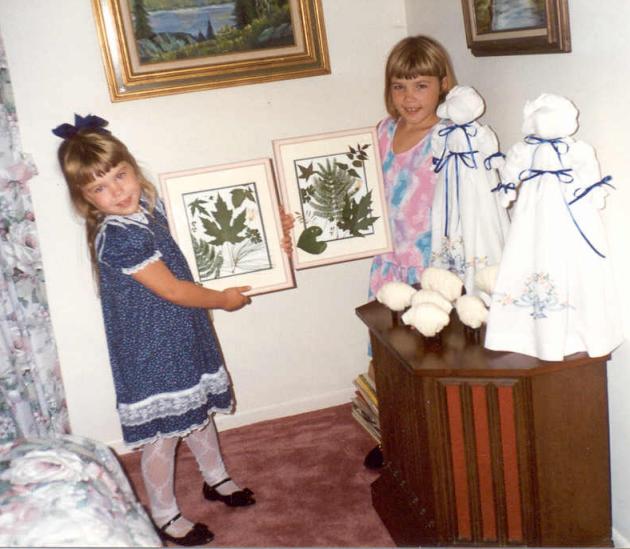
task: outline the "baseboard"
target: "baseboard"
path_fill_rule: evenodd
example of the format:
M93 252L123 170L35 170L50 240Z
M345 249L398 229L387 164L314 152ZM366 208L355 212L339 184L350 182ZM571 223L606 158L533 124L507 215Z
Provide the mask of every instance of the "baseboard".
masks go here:
M232 415L215 415L215 422L218 430L223 431L268 420L300 414L342 404L349 403L354 395L354 387L349 388L315 396L258 408L241 413L237 412ZM121 440L109 442L108 444L116 453L120 455L130 452Z
M614 545L614 547L619 548L630 548L630 540L621 534L617 529L613 528L612 532L612 536Z

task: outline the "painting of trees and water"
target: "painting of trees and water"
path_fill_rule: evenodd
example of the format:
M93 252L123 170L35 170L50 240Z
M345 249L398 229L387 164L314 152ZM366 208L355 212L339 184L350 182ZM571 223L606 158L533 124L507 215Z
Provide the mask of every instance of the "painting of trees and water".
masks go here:
M247 183L217 189L186 193L183 198L199 281L202 282L271 269L271 261L262 220L260 205L255 183Z
M149 64L221 55L295 45L291 14L290 0L128 0L138 56L141 64Z
M477 34L545 27L547 23L546 18L546 0L474 0L474 9Z
M374 224L378 217L373 215L373 205L372 190L368 188L364 164L370 157L370 144L357 143L338 153L324 156L298 159L294 161L295 174L299 187L301 211L295 213L297 222L302 224L304 228L298 237L296 246L310 254L322 254L332 241L354 238L363 238L374 233Z

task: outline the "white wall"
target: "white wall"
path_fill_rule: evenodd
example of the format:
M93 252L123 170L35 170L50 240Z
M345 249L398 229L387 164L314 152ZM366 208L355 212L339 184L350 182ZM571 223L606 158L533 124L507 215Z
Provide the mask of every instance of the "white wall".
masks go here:
M329 75L116 103L110 103L90 2L86 0L3 0L0 4L0 24L12 76L24 150L32 154L40 172L31 184L44 261L52 318L58 346L73 432L116 444L120 437L99 303L93 287L82 228L71 212L55 155L59 141L49 130L77 114L95 113L109 120L112 131L123 139L150 174L271 156L271 139L373 125L384 115L381 96L382 69L388 49L406 33L404 0L324 0L323 5L333 74ZM367 332L354 314L354 308L366 301L369 259L298 272L296 289L254 298L253 305L236 313L215 313L217 330L236 390L238 406L236 415L219 425L234 425L315 409L348 401L352 393L352 379L367 367Z
M625 39L630 7L628 0L570 1L572 54L475 58L466 47L460 1L452 0L323 0L333 73L329 75L112 104L109 99L89 1L3 0L0 4L0 26L9 61L25 151L32 153L40 174L32 183L54 328L56 333L73 431L111 443L120 440L99 304L94 292L80 224L73 218L54 156L58 142L49 129L79 113L93 112L106 118L151 174L271 155L271 139L369 125L384 115L381 98L382 66L388 50L403 35L425 33L443 41L452 56L459 81L476 87L488 102L487 122L495 128L505 149L520 137L521 110L525 100L547 91L568 95L581 110L579 137L595 145L605 174L612 174L617 188L606 211L616 271L622 283L630 261L624 245L630 222L624 214L628 209L626 120L630 120L628 100L630 45ZM369 260L362 261L298 272L298 289L255 298L251 307L233 314L216 313L217 328L237 392L238 414L222 425L234 425L344 402L351 393L351 379L366 367L365 332L352 310L365 301ZM618 540L630 539L630 444L630 399L624 397L630 382L630 350L625 346L615 352L609 368L614 523ZM624 310L630 311L630 298L627 292L622 297Z
M580 129L576 137L591 143L597 150L603 175L612 174L617 189L609 199L605 214L612 250L610 256L614 263L620 288L627 289L626 274L630 266L630 257L627 246L630 223L628 216L630 189L627 181L630 142L627 123L630 119L630 105L628 101L630 44L627 39L627 25L630 20L630 2L626 0L573 0L569 1L572 53L519 56L474 57L467 48L460 2L439 0L406 0L408 29L410 34L428 34L442 42L451 54L459 83L474 86L486 100L487 110L484 122L490 124L498 134L504 151L520 138L521 115L524 102L546 92L562 94L574 101L580 111ZM630 443L630 399L626 396L630 382L630 348L625 344L613 354L609 367L609 401L613 497L613 520L617 546L630 547ZM625 314L624 322L626 336L630 335L630 294L626 291L620 296Z

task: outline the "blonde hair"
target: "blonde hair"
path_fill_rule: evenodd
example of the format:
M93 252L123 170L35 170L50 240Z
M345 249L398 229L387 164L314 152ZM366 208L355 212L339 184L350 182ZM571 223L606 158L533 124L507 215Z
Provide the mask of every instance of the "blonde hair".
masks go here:
M443 100L446 94L456 83L449 56L444 47L432 38L422 35L405 38L397 43L391 51L388 57L385 70L385 85L384 94L387 111L393 118L398 118L399 114L395 108L391 96L391 86L393 78L412 79L421 76L434 76L445 83L445 88L441 90L440 100Z
M157 193L154 186L144 177L135 159L124 144L110 133L102 130L87 129L79 131L70 137L65 139L58 149L58 159L69 190L71 201L76 211L85 221L87 242L89 250L94 274L98 281L98 263L95 245L96 234L105 215L84 199L83 189L90 183L106 174L113 168L124 162L129 162L139 179L143 195L147 202L149 213L153 212L157 197Z

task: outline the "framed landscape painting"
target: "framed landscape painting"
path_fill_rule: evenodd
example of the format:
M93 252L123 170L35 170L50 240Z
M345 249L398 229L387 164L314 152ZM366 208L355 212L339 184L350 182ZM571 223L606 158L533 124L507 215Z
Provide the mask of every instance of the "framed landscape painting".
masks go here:
M376 132L374 128L351 130L273 141L275 162L284 208L295 216L293 239L295 248L294 263L296 269L301 269L367 257L391 251L391 237L387 216Z
M269 158L238 163L163 174L159 177L168 214L170 229L186 258L196 281L206 287L217 290L235 286L253 286L248 296L291 288L295 286L290 260L281 247L282 231L278 202Z
M300 77L329 73L330 69L321 0L92 0L111 98L115 101Z
M473 54L477 56L571 52L571 46L568 9L568 0L462 0L463 13L468 46Z

